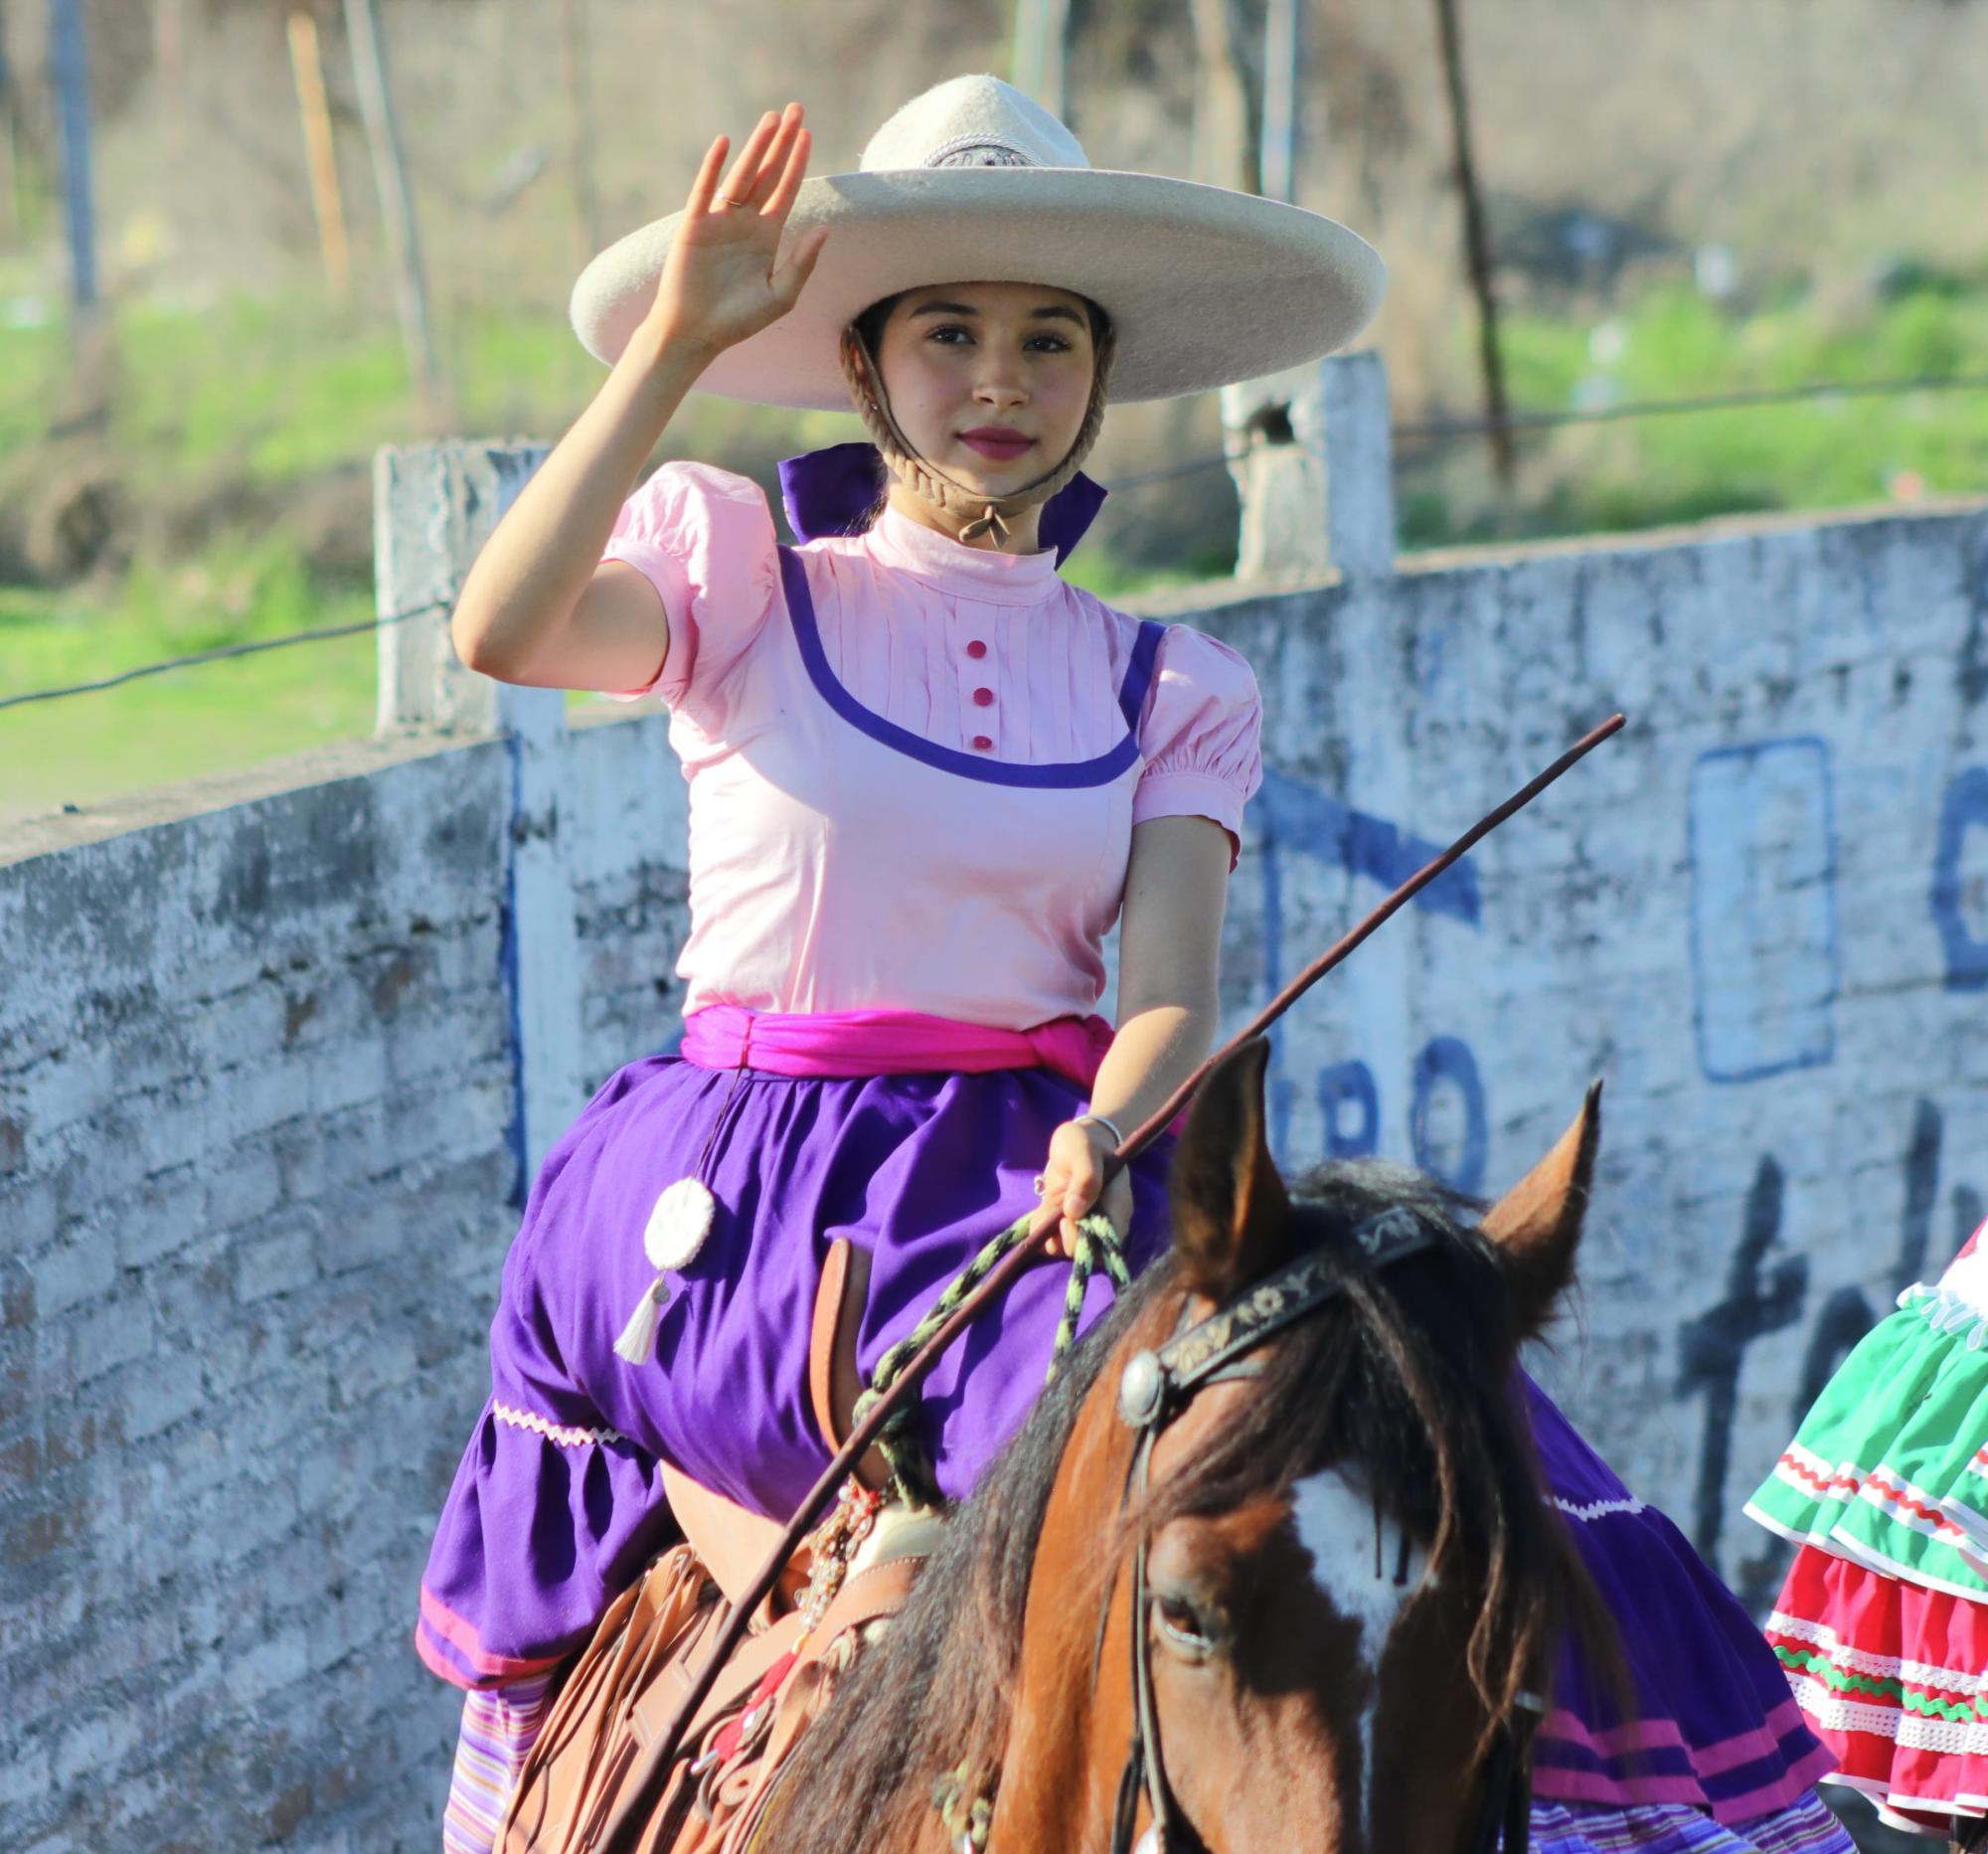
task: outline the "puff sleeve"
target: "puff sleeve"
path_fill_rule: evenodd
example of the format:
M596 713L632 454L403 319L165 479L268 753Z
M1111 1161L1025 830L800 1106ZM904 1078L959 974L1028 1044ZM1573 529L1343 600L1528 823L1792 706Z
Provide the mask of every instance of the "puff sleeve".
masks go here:
M684 709L701 718L723 704L725 686L747 653L772 607L778 577L775 532L764 492L747 477L694 462L674 461L661 465L624 504L600 558L632 565L650 581L662 601L669 630L668 655L657 676L641 688L608 692L613 699L632 700L655 693L673 710Z
M1134 793L1133 824L1166 815L1204 815L1230 833L1232 870L1239 854L1242 806L1261 784L1261 703L1257 682L1246 660L1229 646L1187 625L1169 625L1159 651L1154 683L1140 731L1140 749L1146 762Z

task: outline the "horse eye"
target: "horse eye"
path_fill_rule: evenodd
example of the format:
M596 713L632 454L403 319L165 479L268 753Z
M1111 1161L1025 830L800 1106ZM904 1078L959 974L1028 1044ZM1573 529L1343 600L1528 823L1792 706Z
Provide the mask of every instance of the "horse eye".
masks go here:
M1153 1600L1153 1610L1161 1637L1186 1658L1199 1659L1213 1653L1217 1645L1216 1628L1191 1602L1177 1596L1156 1595Z

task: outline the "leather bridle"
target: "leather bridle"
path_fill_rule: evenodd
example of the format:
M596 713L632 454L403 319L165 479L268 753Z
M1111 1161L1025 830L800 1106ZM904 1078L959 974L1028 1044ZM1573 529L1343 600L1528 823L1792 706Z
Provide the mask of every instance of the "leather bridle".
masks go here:
M1344 1290L1351 1271L1372 1272L1432 1247L1443 1239L1408 1208L1396 1205L1357 1226L1350 1250L1314 1249L1248 1287L1156 1350L1138 1351L1122 1369L1118 1395L1118 1416L1138 1434L1122 1502L1142 1505L1148 1486L1153 1449L1159 1437L1205 1385L1259 1375L1262 1362L1249 1356L1276 1334L1322 1310ZM1204 1841L1180 1806L1167 1779L1151 1666L1147 1528L1141 1523L1133 1556L1130 1622L1133 1729L1114 1813L1111 1854L1132 1854L1141 1795L1149 1803L1153 1854L1209 1854ZM1488 1760L1485 1788L1472 1848L1475 1854L1498 1854L1527 1853L1531 1802L1527 1742L1541 1703L1529 1693L1521 1702L1528 1724L1500 1728Z

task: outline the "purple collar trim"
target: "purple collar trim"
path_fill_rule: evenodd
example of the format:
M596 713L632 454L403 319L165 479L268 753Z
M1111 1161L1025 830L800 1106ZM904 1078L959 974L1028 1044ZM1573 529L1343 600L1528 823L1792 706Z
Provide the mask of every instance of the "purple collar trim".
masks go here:
M1118 705L1128 730L1115 748L1086 761L1017 764L945 748L892 722L863 705L837 679L827 661L802 561L791 547L778 548L780 572L791 623L805 669L816 690L834 712L876 742L937 769L982 782L1022 787L1073 788L1105 784L1121 775L1139 759L1137 728L1166 626L1154 620L1141 620L1132 655L1118 692Z
M885 488L889 477L878 449L866 440L839 444L780 460L778 470L783 503L791 530L802 543L826 536L847 536L865 531L867 514ZM1060 569L1096 516L1108 492L1080 471L1041 509L1039 539L1044 548L1055 548Z

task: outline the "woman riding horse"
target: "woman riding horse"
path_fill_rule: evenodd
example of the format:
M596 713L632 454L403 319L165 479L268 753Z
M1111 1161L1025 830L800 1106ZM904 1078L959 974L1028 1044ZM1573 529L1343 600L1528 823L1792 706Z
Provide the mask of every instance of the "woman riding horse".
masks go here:
M464 661L504 681L662 697L690 792L683 1046L615 1072L545 1160L505 1264L491 1347L492 1388L443 1509L420 1593L415 1644L432 1671L469 1692L443 1836L450 1850L488 1848L554 1684L617 1598L682 1528L695 1546L789 1513L847 1432L857 1389L996 1231L1024 1216L1074 1252L1079 1218L1101 1209L1138 1271L1166 1243L1164 1147L1099 1190L1104 1158L1202 1059L1214 1037L1220 928L1244 803L1259 782L1260 701L1247 664L1211 636L1122 614L1058 576L1103 496L1080 472L1107 401L1191 394L1314 360L1354 335L1379 301L1381 262L1354 234L1299 208L1152 176L1094 171L1061 121L987 77L944 83L894 114L850 173L804 182L810 140L798 104L762 118L727 170L725 137L708 150L683 210L602 252L575 289L575 328L612 372L495 529L465 584L451 626ZM1809 1847L1816 1744L1762 1704L1757 1640L1540 1400L1533 1413L1563 1507L1603 1592L1627 1599L1638 1713L1625 1723L1573 1677L1541 1742L1538 1787L1609 1846ZM930 1375L918 1413L929 1500L958 1501L1029 1413L1066 1297L1060 1270L1033 1269ZM872 437L783 464L786 513L802 545L778 547L765 497L745 477L678 462L629 487L691 389L794 408L854 406ZM1095 1016L1112 925L1121 930L1116 1030ZM1711 1650L1704 1668L1666 1667L1687 1620ZM1680 1821L1726 1824L1719 1840L1680 1841ZM1079 1324L1109 1303L1093 1280Z

